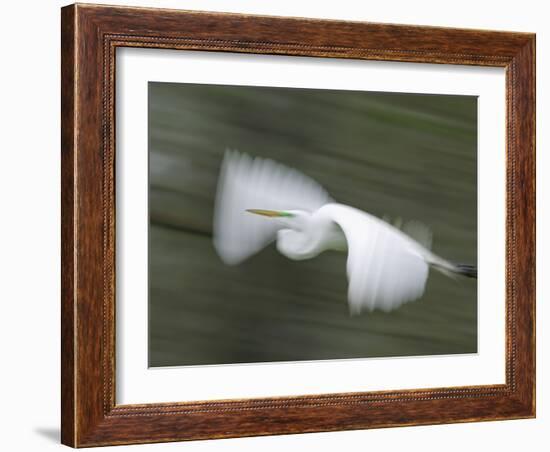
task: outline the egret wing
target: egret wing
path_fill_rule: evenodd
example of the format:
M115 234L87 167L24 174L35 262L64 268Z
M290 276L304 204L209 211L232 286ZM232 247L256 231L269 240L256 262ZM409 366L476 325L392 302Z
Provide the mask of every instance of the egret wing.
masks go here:
M357 209L344 205L332 204L323 209L343 231L348 245L347 273L348 277L348 299L352 313L358 313L364 310L372 311L378 309L388 312L408 302L418 299L424 292L429 268L423 256L423 247L404 233L380 219Z
M257 157L253 158L245 153L228 150L224 156L219 176L214 214L213 233L214 246L221 259L228 265L238 264L259 251L275 239L278 226L276 221L248 213L246 209L287 210L299 209L313 212L331 200L327 192L314 180L298 171L268 159Z

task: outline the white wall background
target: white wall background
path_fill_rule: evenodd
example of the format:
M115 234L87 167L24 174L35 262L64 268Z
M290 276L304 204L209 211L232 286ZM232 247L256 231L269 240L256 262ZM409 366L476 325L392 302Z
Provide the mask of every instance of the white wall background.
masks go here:
M10 451L28 450L32 451L59 450L59 396L60 237L59 77L59 46L60 8L65 2L28 0L24 2L7 2L2 6L0 92L0 130L2 134L0 156L0 271L2 315L0 319L1 368L0 377L0 448ZM548 260L545 256L550 242L546 233L550 226L548 210L550 179L542 177L550 170L547 150L550 133L542 126L549 123L550 34L545 3L535 0L486 2L466 0L449 3L422 0L382 2L280 0L273 2L238 0L160 0L112 0L118 4L266 14L537 32L537 40L538 222L538 264L537 349L538 408L536 420L512 421L374 430L122 447L114 450L253 451L260 450L380 450L440 451L453 452L484 447L503 452L521 449L537 451L547 450L542 433L550 428L548 363L550 355L546 350L550 339L546 324L549 320L548 294Z

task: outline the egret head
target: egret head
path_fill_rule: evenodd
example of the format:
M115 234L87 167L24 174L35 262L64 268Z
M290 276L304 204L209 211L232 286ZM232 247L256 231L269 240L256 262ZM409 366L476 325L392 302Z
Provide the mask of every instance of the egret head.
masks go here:
M319 253L312 249L312 214L306 211L300 210L288 210L282 211L251 209L247 209L247 212L268 217L273 220L275 220L280 228L277 232L277 248L282 254L291 259L296 260L300 260L308 258Z

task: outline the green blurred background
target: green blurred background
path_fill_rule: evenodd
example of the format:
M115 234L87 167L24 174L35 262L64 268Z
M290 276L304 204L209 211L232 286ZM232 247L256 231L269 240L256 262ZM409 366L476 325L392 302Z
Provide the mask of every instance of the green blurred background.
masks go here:
M457 96L161 83L149 82L149 215L149 366L164 366L468 353L477 352L477 279L451 279L431 270L425 296L390 313L374 312L351 317L347 305L346 254L329 252L309 261L293 262L278 254L273 245L239 266L229 268L220 261L212 246L212 217L218 172L226 147L256 156L268 157L304 172L322 184L337 202L348 204L379 216L420 220L433 230L433 251L450 260L473 264L477 262L477 97Z

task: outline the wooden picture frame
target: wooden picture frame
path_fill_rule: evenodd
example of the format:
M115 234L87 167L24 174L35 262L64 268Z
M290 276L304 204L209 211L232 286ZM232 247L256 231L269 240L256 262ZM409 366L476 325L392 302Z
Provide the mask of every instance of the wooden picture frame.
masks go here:
M341 430L491 420L529 418L535 416L535 34L273 17L75 4L62 8L62 346L61 350L62 418L62 443L76 447ZM304 56L503 67L506 71L506 383L501 385L419 389L200 402L180 402L139 405L116 405L115 400L115 273L115 51L119 46Z

